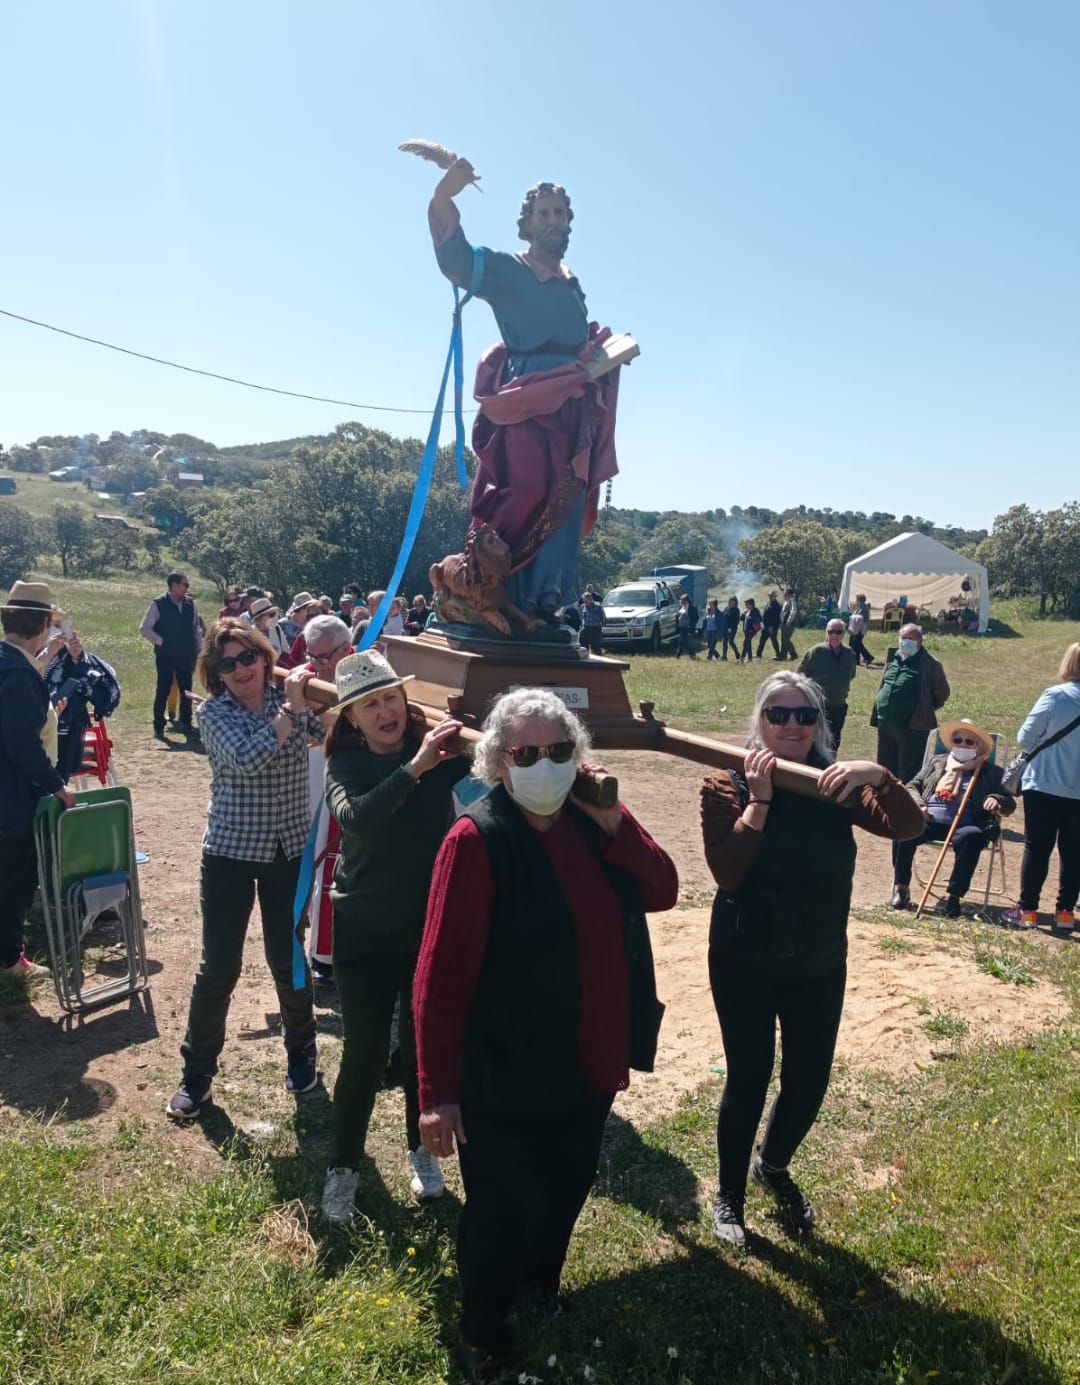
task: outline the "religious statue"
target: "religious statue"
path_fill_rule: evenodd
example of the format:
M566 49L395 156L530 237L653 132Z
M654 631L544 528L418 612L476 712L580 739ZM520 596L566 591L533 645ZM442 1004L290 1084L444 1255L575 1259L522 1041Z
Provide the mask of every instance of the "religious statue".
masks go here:
M568 194L557 183L541 182L526 192L518 219L518 236L529 248L517 255L472 246L466 237L454 198L479 179L469 161L432 146L451 159L429 205L429 223L439 266L448 280L490 304L503 339L484 353L478 365L474 393L479 407L471 442L479 463L470 499L471 532L489 525L509 548L505 611L515 620L520 613L549 618L561 607L577 600L579 545L596 522L600 486L617 473L614 439L619 366L638 354L637 344L589 321L581 284L563 263L574 215Z

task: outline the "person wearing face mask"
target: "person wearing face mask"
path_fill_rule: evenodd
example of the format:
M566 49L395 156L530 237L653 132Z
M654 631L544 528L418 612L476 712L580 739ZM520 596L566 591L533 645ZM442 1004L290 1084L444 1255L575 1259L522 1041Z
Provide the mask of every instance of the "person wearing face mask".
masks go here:
M936 712L949 700L951 690L942 664L923 647L923 633L917 624L901 626L897 652L885 667L870 718L870 725L877 728L877 761L905 783L913 779L922 765L928 732L937 727Z
M910 904L910 883L915 852L924 843L944 841L974 775L975 781L967 808L952 837L954 864L945 892L935 911L955 919L961 915L961 901L967 892L982 850L1000 834L1000 818L1015 811L1015 798L1003 788L1003 768L988 762L994 747L992 736L968 719L947 722L940 728L940 738L949 751L933 756L906 787L923 811L926 826L920 836L893 844L894 883L890 906L901 910Z
M37 658L48 644L50 623L64 620L64 612L56 607L47 584L16 581L0 609L3 638L0 642L0 882L0 972L26 980L48 977L47 969L25 957L25 921L37 887L37 860L33 826L38 800L53 793L67 809L76 802L56 767L57 720Z
M260 596L251 603L249 614L250 619L255 628L266 638L274 652L275 662L280 662L288 656L290 645L281 624L279 610L267 596Z
M856 858L855 827L895 840L918 836L924 820L912 797L888 770L870 761L834 762L824 694L816 682L787 670L774 672L758 688L750 724L744 770L715 773L704 779L701 804L705 857L717 885L709 936L709 979L723 1037L726 1073L717 1126L719 1185L712 1211L713 1232L721 1242L745 1244L745 1192L748 1175L776 1199L783 1224L796 1235L812 1229L816 1212L787 1167L817 1116L828 1086L846 985L847 924ZM778 787L772 774L777 760L788 760L820 770L819 797L804 797ZM753 1146L773 1071L777 1025L783 1042L780 1089L752 1164Z
M447 1159L457 1147L465 1193L456 1246L462 1294L461 1328L470 1379L490 1379L507 1364L512 1350L507 1317L521 1297L535 1296L554 1307L570 1235L595 1176L603 1128L615 1093L628 1087L630 1069L652 1070L662 1009L657 996L645 912L671 909L677 900L676 866L622 805L601 809L573 795L574 781L590 753L586 729L551 690L524 687L502 695L490 711L474 753L473 774L492 790L458 819L436 858L414 990L423 1142L433 1155Z
M399 677L384 656L373 649L344 657L334 669L338 717L326 741L326 801L340 832L339 854L331 894L333 909L333 970L341 1006L344 1046L334 1093L334 1142L321 1203L325 1219L340 1224L351 1220L370 1118L389 1057L394 1006L399 1005L399 1037L411 1192L418 1200L436 1198L444 1191L441 1167L421 1143L411 993L433 863L452 819L452 789L470 770L457 741L462 723L449 718L429 732L420 711L407 702L404 686L412 677Z

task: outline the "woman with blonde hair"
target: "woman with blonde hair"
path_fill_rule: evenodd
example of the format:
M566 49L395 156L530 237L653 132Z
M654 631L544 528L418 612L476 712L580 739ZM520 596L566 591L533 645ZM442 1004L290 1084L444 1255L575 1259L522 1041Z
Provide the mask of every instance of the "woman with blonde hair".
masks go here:
M1024 806L1025 848L1021 872L1020 898L1016 906L1002 915L1003 921L1024 929L1036 925L1040 894L1048 872L1050 857L1056 843L1060 869L1053 932L1068 936L1075 928L1075 913L1080 887L1080 642L1067 648L1058 672L1059 682L1043 691L1020 729L1017 740L1028 759L1021 785Z
M846 986L847 923L856 858L855 825L877 836L901 839L919 834L923 817L913 798L886 768L869 761L834 762L823 691L815 682L796 672L777 671L759 685L750 724L744 770L711 774L702 786L702 823L706 860L717 884L709 936L709 979L722 1033L727 1075L716 1124L720 1183L713 1204L713 1232L719 1240L741 1246L745 1241L744 1210L747 1175L776 1198L782 1220L793 1233L808 1232L816 1221L813 1206L788 1172L789 1162L815 1121L827 1090ZM778 759L820 769L819 796L802 796L780 788L773 778ZM772 1076L777 1026L783 1042L780 1088L755 1156L753 1146Z

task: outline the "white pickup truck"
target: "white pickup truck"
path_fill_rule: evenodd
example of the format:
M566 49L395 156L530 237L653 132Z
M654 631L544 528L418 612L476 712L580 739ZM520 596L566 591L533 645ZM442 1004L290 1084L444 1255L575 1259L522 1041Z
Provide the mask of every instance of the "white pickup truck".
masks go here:
M603 605L605 614L602 639L605 647L625 646L659 652L664 644L674 642L676 635L676 616L683 589L679 582L651 577L644 577L618 586L605 595Z

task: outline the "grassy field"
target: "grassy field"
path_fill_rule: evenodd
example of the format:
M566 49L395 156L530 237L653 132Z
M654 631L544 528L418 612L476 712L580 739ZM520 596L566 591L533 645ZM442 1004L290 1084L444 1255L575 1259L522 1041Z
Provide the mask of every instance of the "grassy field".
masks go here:
M17 495L0 497L0 504L16 504L36 517L49 517L55 504L76 504L86 508L89 512L124 513L124 507L120 499L114 498L108 502L103 501L82 483L62 483L50 481L46 475L13 473L18 487Z
M720 1250L709 1234L705 1205L715 1178L715 1082L669 1117L643 1129L613 1121L598 1181L572 1246L567 1278L573 1311L553 1328L524 1321L522 1374L540 1381L648 1385L926 1385L1078 1385L1080 1369L1080 946L1006 937L971 959L1005 985L1059 985L1071 1001L1071 1017L1059 1031L1029 1042L984 1049L967 1045L962 1021L927 1013L949 1056L912 1083L841 1069L798 1164L822 1217L821 1234L806 1244L790 1242L775 1224L745 1252ZM328 1147L328 1121L300 1106L268 1145L235 1136L215 1177L196 1178L159 1128L130 1122L103 1142L89 1123L0 1118L0 1379L20 1385L128 1385L132 1380L217 1385L455 1381L454 1199L421 1211L371 1169L364 1176L361 1217L351 1229L329 1233L305 1210L316 1204ZM996 612L1004 638L930 640L954 684L950 709L1012 735L1080 626L1034 620L1010 607ZM152 661L136 627L159 583L143 576L66 584L47 574L90 644L118 667L124 687L121 721L148 727ZM742 729L762 669L642 656L633 661L627 685L678 724L736 735ZM872 750L868 719L877 671L858 675L844 747L853 754ZM884 910L862 916L889 952L905 952L907 919ZM12 1022L0 1062L28 1062ZM207 583L193 589L207 613L217 604Z

